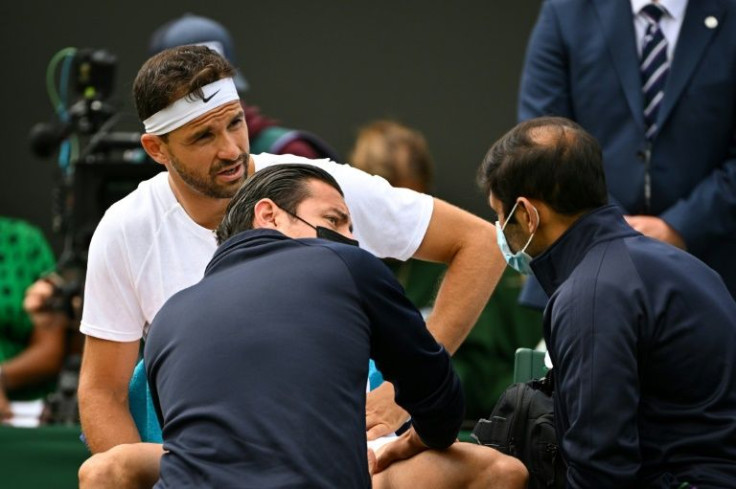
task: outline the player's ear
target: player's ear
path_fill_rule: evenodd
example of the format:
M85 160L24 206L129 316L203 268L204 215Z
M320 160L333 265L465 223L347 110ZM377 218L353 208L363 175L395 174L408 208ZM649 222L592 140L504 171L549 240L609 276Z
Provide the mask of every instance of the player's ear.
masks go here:
M160 136L144 133L141 137L141 145L148 155L155 161L160 164L165 165L169 163L169 159L168 155L164 150L166 143Z

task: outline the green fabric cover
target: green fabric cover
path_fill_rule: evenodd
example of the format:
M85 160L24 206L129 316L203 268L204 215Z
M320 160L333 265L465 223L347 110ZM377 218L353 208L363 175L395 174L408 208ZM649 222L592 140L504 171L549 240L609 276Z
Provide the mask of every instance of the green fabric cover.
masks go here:
M28 346L33 328L29 318L22 305L26 289L41 276L53 270L55 263L54 255L40 230L20 220L0 217L0 364L16 356ZM26 400L37 399L52 391L55 383L52 381L8 392L8 398L12 400Z

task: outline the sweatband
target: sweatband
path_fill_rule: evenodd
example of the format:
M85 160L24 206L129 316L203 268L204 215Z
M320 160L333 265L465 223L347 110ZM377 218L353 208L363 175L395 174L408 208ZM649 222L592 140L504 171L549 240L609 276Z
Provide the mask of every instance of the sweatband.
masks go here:
M232 78L223 78L202 87L204 97L200 99L192 94L186 95L143 121L146 133L156 135L166 134L178 128L210 111L222 105L240 99Z

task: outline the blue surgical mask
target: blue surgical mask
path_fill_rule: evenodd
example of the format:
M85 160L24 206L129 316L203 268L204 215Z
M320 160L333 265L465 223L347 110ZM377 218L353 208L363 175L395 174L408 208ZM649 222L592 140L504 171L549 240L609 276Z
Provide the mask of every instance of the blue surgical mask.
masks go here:
M515 211L518 205L518 200L510 212L503 228L497 220L495 223L497 233L497 242L507 264L522 274L529 276L532 272L530 265L532 257L525 252L532 240L536 231L531 234L528 240L522 249L515 253L512 252L509 246L504 233L505 228ZM537 215L538 222L539 220L539 214L536 208L532 207Z

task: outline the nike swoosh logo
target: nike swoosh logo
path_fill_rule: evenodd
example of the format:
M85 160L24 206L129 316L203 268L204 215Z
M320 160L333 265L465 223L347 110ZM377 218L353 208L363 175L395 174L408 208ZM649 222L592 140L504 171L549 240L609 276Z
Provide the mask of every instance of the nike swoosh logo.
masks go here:
M217 90L217 91L213 93L208 97L203 97L203 99L202 99L204 103L208 103L220 90Z

